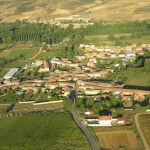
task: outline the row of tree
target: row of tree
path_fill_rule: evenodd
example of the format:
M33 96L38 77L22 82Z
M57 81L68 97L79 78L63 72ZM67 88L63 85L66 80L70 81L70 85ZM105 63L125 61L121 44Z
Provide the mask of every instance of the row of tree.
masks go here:
M120 22L109 24L108 23L96 22L92 27L91 25L85 28L83 27L79 29L73 29L72 25L65 29L52 25L40 23L35 23L37 24L30 23L23 21L15 21L17 22L9 23L4 23L0 24L0 43L8 43L20 41L30 41L45 42L49 44L52 44L61 42L64 38L69 37L73 39L81 39L77 41L81 41L85 37L83 36L92 35L101 35L106 34L110 35L112 34L129 33L133 33L133 35L138 36L145 34L148 34L150 30L150 22L148 21L132 21L120 23Z

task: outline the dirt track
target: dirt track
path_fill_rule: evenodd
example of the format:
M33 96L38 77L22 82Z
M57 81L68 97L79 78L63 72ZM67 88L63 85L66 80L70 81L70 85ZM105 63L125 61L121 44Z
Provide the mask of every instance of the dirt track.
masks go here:
M135 117L135 124L137 128L139 134L142 140L145 150L150 150L150 147L147 142L140 127L139 120L139 116L142 115L146 114L144 115L149 114L150 114L150 113L138 113L140 114L136 114Z

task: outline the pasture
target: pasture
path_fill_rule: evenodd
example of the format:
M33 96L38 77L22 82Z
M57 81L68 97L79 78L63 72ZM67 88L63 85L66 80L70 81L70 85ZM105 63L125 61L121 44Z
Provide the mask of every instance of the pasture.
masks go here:
M0 133L0 149L3 150L16 150L18 149L25 150L68 150L72 149L79 150L90 150L89 146L85 138L72 119L69 113L62 113L51 112L43 114L39 113L40 114L34 113L28 114L21 116L16 116L4 118L0 118L0 123L1 121L0 128L1 132Z
M32 43L31 42L28 42L24 43L19 43L15 44L12 48L4 50L5 51L0 52L0 58L5 57L9 57L7 58L12 57L20 57L18 56L22 55L26 58L28 59L33 57L39 50L39 49L38 47L34 47Z
M142 115L139 117L139 121L141 129L144 135L146 140L147 140L147 141L150 146L150 131L149 133L150 129L150 114L145 114L147 115Z

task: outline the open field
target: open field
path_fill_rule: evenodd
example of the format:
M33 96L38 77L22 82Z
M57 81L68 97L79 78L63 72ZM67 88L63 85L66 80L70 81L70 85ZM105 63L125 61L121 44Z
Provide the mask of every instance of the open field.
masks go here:
M119 129L119 128L114 130L111 128L105 130L101 130L101 128L96 128L98 129L95 129L96 134L100 142L102 147L110 150L117 150L123 148L125 148L129 150L138 150L140 149L138 145L137 138L136 140L136 135L132 132L134 131L123 129Z
M81 132L77 127L68 113L59 113L49 112L51 113L41 114L30 114L22 116L18 116L5 118L1 118L0 121L1 122L0 127L1 132L0 133L0 149L3 150L14 150L18 149L25 150L50 150L48 149L57 150L68 150L72 149L81 150L88 150L90 149L87 142L85 138Z
M145 137L145 138L149 145L150 145L150 131L149 133L150 129L150 114L144 114L146 115L142 115L139 117L139 121L141 129Z
M139 37L137 38L131 38L131 34L118 34L114 35L115 39L110 40L109 37L109 35L105 35L91 36L86 36L85 39L84 43L87 44L91 43L92 44L99 46L102 45L106 45L115 46L117 43L117 45L132 44L140 44L138 43L149 44L150 42L150 35L141 36L139 39Z
M27 42L28 43L19 43L15 44L12 48L4 50L1 52L0 53L0 58L5 57L9 58L10 57L20 57L18 56L23 55L27 58L30 58L34 56L39 50L37 47L33 47L32 44Z
M126 79L125 84L131 85L144 86L150 86L150 66L149 68L150 64L150 59L146 59L145 64L145 66L140 68L131 68L131 67L124 71L121 71L116 73L112 75L113 74L109 74L109 78L113 79L117 79L119 77L124 78Z
M66 16L74 14L80 14L81 16L92 17L96 19L105 20L136 19L149 19L150 17L150 1L148 0L141 0L143 1L135 0L131 0L133 1L127 0L75 0L42 0L44 1L39 0L33 1L35 0L28 0L24 1L20 0L0 0L0 20L5 21L10 21L18 19L25 19L33 17L39 17L43 18L48 19L55 17Z

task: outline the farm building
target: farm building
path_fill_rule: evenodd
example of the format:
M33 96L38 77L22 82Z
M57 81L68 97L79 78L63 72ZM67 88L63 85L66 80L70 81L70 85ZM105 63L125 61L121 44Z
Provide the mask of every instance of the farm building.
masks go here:
M3 79L8 80L8 79L12 79L13 76L18 72L19 68L12 68L3 78Z

